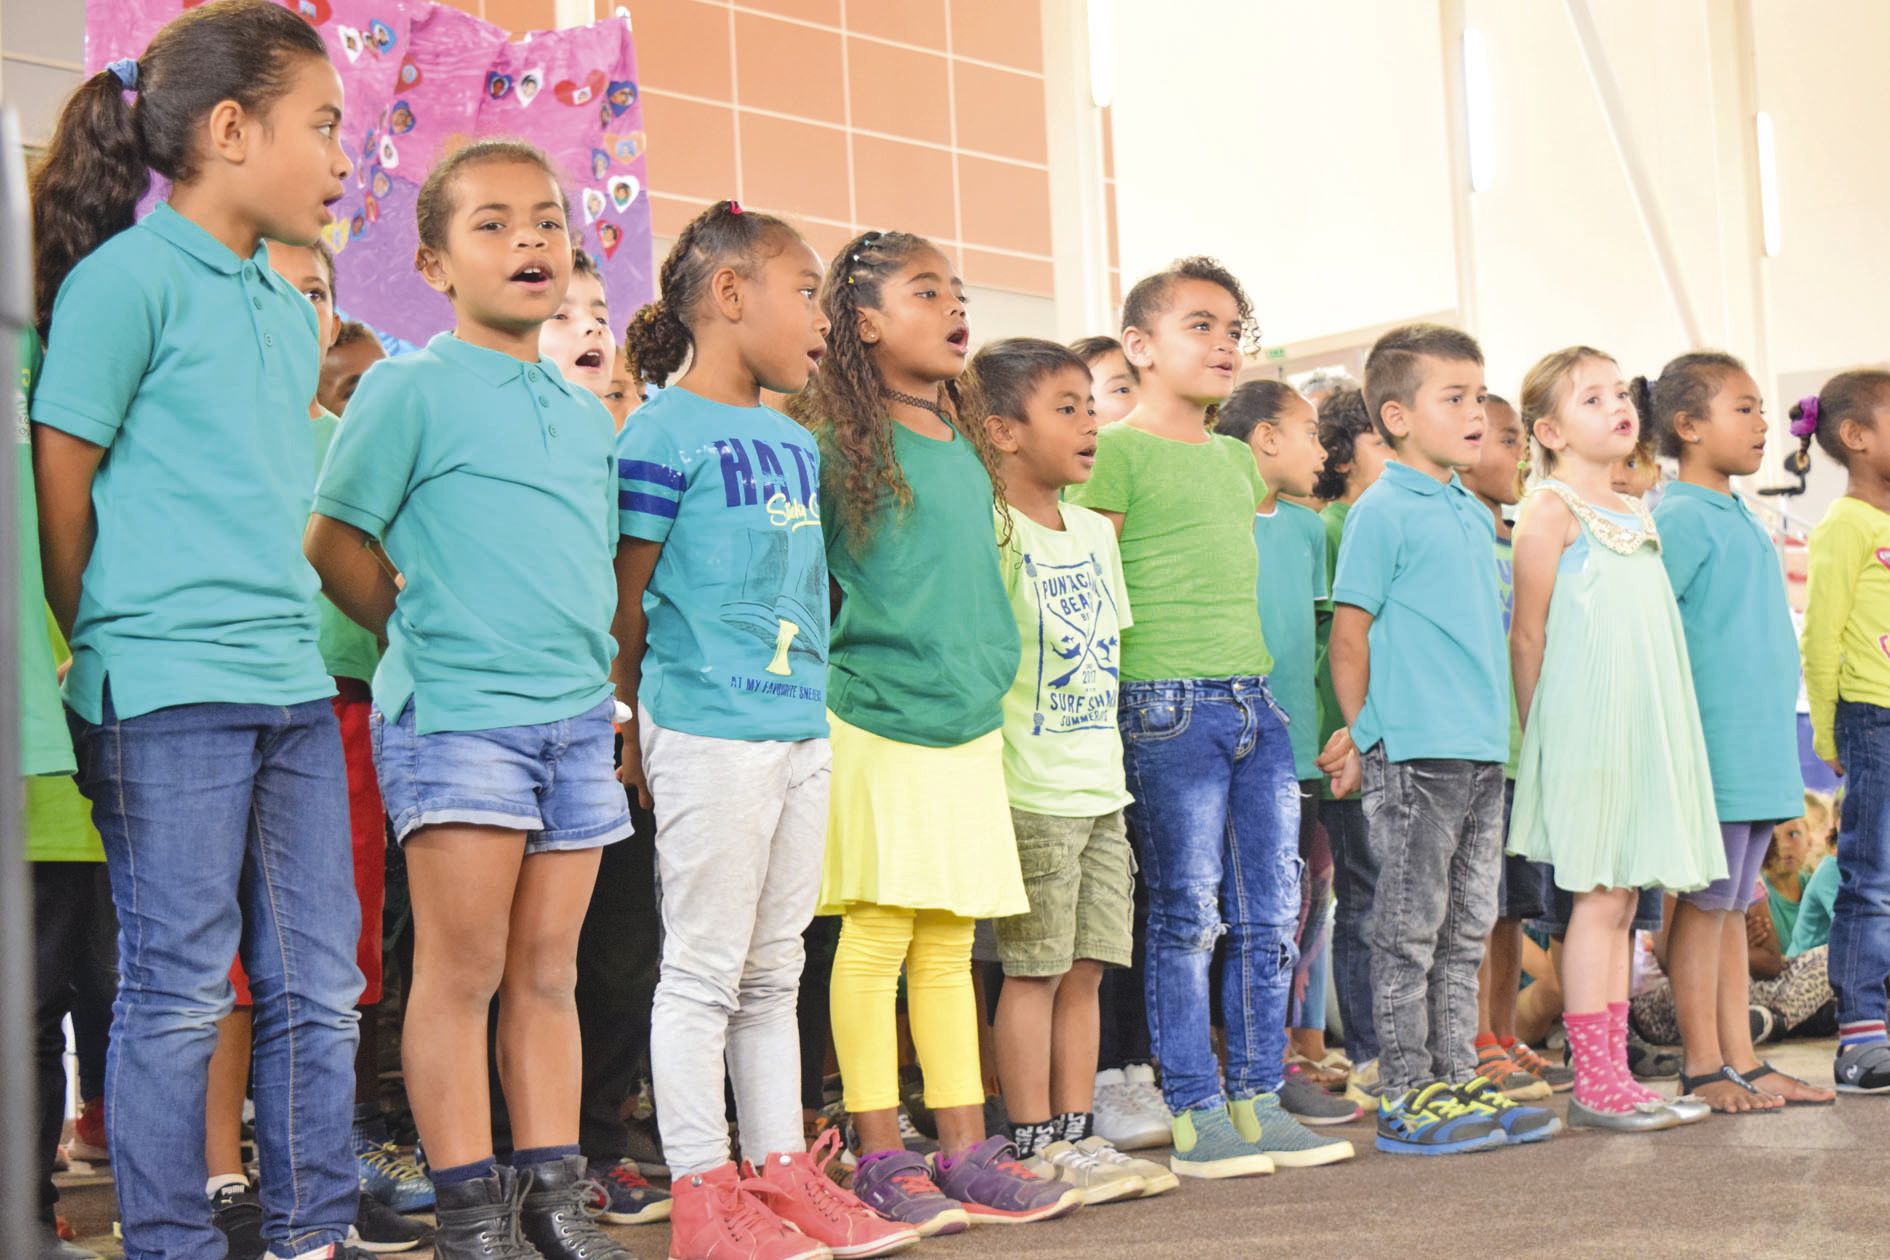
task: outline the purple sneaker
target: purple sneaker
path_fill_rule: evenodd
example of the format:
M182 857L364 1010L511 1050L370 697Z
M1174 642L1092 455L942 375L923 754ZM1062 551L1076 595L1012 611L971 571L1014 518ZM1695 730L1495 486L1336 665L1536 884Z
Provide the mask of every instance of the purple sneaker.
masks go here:
M852 1189L855 1196L886 1219L914 1227L921 1238L963 1232L971 1222L965 1207L942 1194L921 1156L905 1150L876 1152L861 1158L853 1174Z
M937 1185L945 1195L960 1202L974 1223L1023 1224L1058 1218L1076 1209L1082 1202L1082 1190L1066 1182L1039 1178L1021 1163L1016 1147L1004 1137L992 1137L952 1158L939 1155Z

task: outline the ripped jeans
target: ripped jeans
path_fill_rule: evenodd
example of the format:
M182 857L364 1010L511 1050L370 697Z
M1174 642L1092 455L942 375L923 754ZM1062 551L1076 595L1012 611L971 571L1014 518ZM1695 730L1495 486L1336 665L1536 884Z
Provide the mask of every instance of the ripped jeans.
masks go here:
M1130 816L1149 899L1145 981L1152 1050L1161 1066L1164 1101L1176 1114L1279 1089L1282 1080L1286 1011L1297 954L1295 940L1300 908L1299 793L1285 720L1261 677L1130 682L1120 688L1119 722L1124 741ZM1228 938L1220 990L1226 1049L1224 1096L1210 1033L1209 971L1214 950L1223 934Z

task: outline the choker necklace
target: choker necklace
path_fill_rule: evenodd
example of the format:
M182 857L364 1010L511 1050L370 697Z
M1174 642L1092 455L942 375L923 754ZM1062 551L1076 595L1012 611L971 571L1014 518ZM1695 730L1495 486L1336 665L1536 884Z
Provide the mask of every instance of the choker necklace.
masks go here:
M908 405L932 412L944 423L949 426L953 423L946 410L934 400L928 400L893 390L885 390L884 395L889 401Z

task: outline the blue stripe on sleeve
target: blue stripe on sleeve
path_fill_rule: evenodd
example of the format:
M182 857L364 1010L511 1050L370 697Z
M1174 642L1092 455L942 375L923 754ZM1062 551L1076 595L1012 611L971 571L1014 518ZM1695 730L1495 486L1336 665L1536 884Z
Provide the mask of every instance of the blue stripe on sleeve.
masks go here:
M668 466L649 461L625 458L619 460L619 476L624 479L644 482L681 492L686 488L686 482L682 473Z
M678 501L660 496L626 490L620 492L619 505L621 510L674 519L678 513Z

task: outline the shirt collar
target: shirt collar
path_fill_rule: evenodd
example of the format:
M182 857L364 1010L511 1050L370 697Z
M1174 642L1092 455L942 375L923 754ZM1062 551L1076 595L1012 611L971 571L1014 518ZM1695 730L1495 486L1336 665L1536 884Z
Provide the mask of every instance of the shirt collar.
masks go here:
M1674 481L1666 484L1662 489L1663 495L1675 495L1700 501L1725 510L1749 510L1738 495L1724 493L1681 481Z
M1401 488L1415 493L1427 495L1441 494L1448 486L1454 486L1461 491L1462 487L1454 471L1447 482L1441 482L1395 459L1387 459L1382 475Z
M535 368L541 378L569 397L573 390L553 361L541 355L536 364L530 364L502 352L470 344L460 339L451 330L437 334L427 344L428 351L472 373L489 386L500 386L518 379L528 367Z
M267 261L266 247L259 241L256 249L248 259L242 258L203 228L175 211L167 201L160 201L140 223L143 227L217 272L228 275L235 275L241 272L246 262L255 264L266 281L274 275Z

